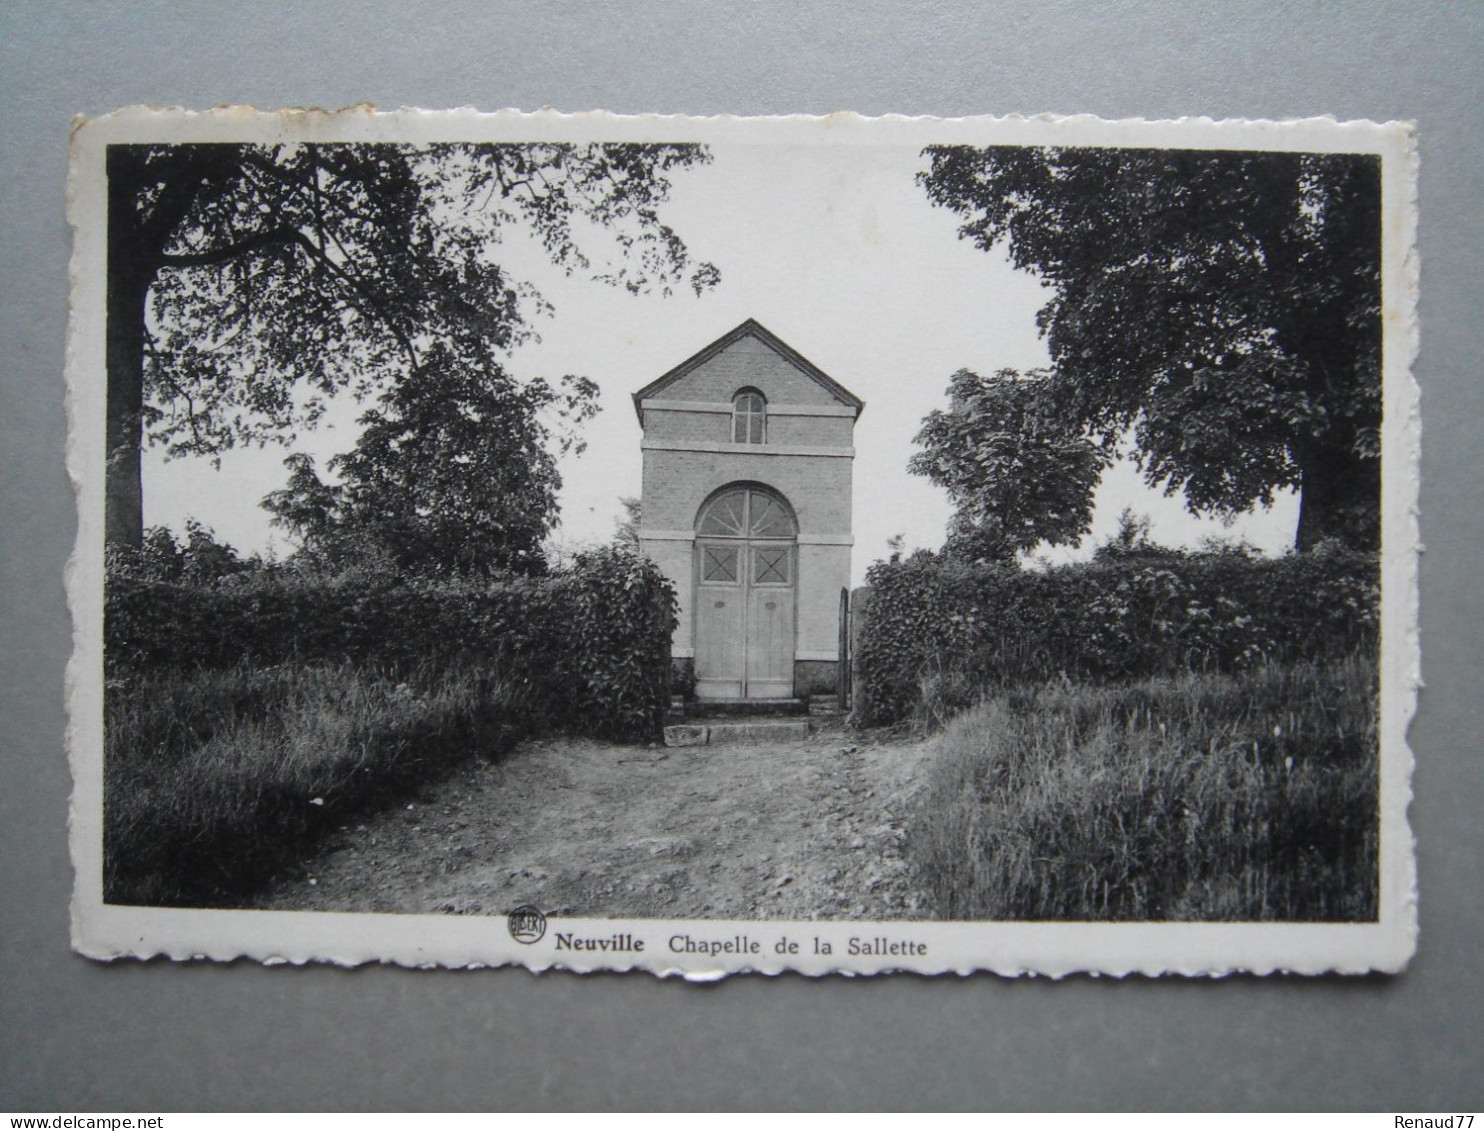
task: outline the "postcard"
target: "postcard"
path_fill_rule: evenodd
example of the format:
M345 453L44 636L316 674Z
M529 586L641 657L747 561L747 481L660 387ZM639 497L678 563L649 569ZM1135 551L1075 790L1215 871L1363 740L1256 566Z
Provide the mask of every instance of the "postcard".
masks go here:
M737 973L1126 975L1401 971L1417 944L1407 733L1417 691L1416 143L1409 123L1011 118L721 117L454 111L133 109L74 125L68 198L74 241L67 384L79 537L67 580L76 646L68 673L75 948L86 956L636 971L703 981Z

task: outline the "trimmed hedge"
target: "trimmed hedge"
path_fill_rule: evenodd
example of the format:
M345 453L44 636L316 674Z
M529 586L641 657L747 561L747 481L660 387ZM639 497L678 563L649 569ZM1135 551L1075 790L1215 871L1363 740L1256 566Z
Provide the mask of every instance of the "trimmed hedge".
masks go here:
M1377 647L1380 580L1376 555L1335 552L1262 559L1235 553L1114 556L1035 572L1010 565L973 565L927 553L871 566L857 654L856 721L865 724L890 724L921 710L960 709L988 689L1059 678L1096 681L1243 669L1267 662L1317 661Z
M163 582L114 571L107 582L105 616L105 654L110 676L124 678L139 672L345 661L395 671L429 663L482 666L519 685L533 729L558 728L597 737L631 740L655 736L669 701L670 642L677 615L674 588L652 563L618 547L578 555L570 570L545 577L449 581L321 579L276 569L234 574L208 586Z

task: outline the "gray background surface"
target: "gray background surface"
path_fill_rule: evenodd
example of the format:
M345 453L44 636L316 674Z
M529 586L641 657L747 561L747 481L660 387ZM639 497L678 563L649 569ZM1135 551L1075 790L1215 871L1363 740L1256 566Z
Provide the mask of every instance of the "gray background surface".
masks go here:
M1352 1108L1420 1111L1480 1106L1484 855L1481 851L1481 494L1476 483L1482 419L1480 127L1484 7L1476 4L947 3L401 3L52 5L0 3L1 187L0 594L0 1108L15 1110L629 1107ZM1409 973L1390 979L1067 980L738 978L710 988L625 976L193 965L92 963L69 953L62 682L70 635L61 577L76 527L64 466L63 355L69 240L63 198L68 117L143 101L203 107L217 103L602 108L620 111L933 113L1091 112L1110 117L1331 115L1419 121L1422 158L1423 515L1422 622L1426 688L1412 738L1418 761L1412 812L1422 879L1422 947Z

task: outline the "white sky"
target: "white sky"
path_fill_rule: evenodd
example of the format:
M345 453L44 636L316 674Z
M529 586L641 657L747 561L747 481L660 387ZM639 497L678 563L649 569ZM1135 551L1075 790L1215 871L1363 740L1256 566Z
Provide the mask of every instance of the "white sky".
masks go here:
M695 257L720 267L722 283L699 298L687 290L665 298L632 296L584 278L562 279L522 240L510 240L498 258L518 277L533 281L556 310L537 327L542 340L517 349L510 366L517 376L583 374L600 385L602 412L584 427L587 452L563 460L562 525L555 539L567 546L609 541L621 509L618 498L640 494L640 432L628 395L744 320L755 318L867 402L856 430L853 573L859 584L869 563L887 554L886 539L903 533L908 548L940 546L950 509L941 489L905 471L923 415L945 405L947 380L956 369L1032 368L1048 363L1033 317L1048 295L1036 280L957 238L955 216L929 205L913 176L926 165L916 146L791 146L713 145L713 165L676 173L672 200L660 215L685 239ZM241 550L287 552L292 546L256 504L285 480L282 449L227 452L217 470L206 458L165 461L158 450L145 453L145 524L181 528L189 515ZM1207 533L1242 538L1273 553L1292 545L1297 499L1287 495L1270 511L1241 516L1232 526L1191 517L1180 502L1143 486L1131 466L1114 466L1099 489L1094 529L1073 557L1085 556L1113 530L1125 505L1150 516L1157 542L1191 545ZM319 463L354 445L357 406L347 403L294 445Z

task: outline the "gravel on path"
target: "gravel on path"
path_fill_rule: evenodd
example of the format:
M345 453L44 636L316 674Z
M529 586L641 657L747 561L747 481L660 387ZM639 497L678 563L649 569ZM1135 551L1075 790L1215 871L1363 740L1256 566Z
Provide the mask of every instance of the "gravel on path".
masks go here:
M925 756L926 744L896 739L869 742L832 726L797 744L767 743L672 748L627 746L558 738L525 742L496 763L476 758L402 803L341 828L323 843L319 854L276 878L252 904L267 909L496 914L530 903L553 915L608 918L883 919L910 917L920 911L902 854L904 814Z

